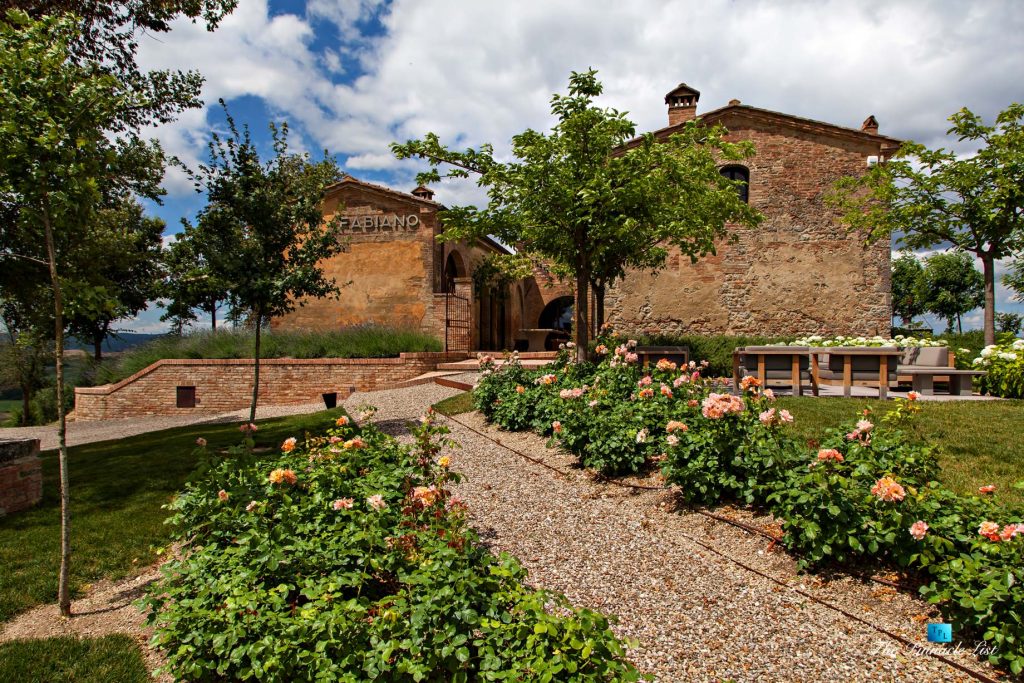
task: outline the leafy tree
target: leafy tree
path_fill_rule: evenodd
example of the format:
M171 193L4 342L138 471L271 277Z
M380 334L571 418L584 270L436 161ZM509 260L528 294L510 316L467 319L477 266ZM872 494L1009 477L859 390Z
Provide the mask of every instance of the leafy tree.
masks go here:
M996 320L997 330L1002 333L1008 333L1012 335L1016 335L1020 333L1024 322L1024 315L1010 312L1001 312L996 314Z
M719 175L718 163L750 156L754 151L749 143L733 144L724 142L725 129L689 124L684 131L660 143L649 133L633 144L625 145L635 134L635 126L622 112L596 107L593 100L603 92L594 70L571 74L567 95L553 95L550 108L557 121L549 135L529 129L512 138L513 162L495 161L491 144L459 152L443 146L435 134L391 147L398 158L426 157L432 169L417 176L420 183L440 182L439 167L446 166L446 178L477 177L477 184L488 189L488 207L455 207L445 212L445 240L469 239L490 234L526 253L545 258L558 270L571 274L575 283L575 338L580 359L585 357L589 335L588 287L595 286L599 294L631 267L658 269L664 266L668 246L675 246L693 258L714 252L715 239L725 236L727 222L755 225L760 216L737 196L733 182Z
M972 258L963 252L952 251L933 254L926 259L923 274L921 290L926 310L945 319L950 330L953 326L955 320L959 333L962 333L961 316L984 304L985 292L983 276L976 268Z
M121 119L116 125L126 131L155 122L169 123L182 109L200 106L199 96L202 80L200 73L168 70L144 72L138 68L136 57L140 36L164 33L171 31L171 22L178 17L186 17L195 21L201 17L210 31L214 30L222 19L237 7L236 0L0 0L0 17L10 9L20 9L34 19L50 16L74 15L79 29L69 42L67 49L68 58L77 65L90 65L114 76L130 90L145 95L147 107L122 112Z
M930 150L918 143L906 142L891 161L874 166L863 177L840 180L831 200L843 210L845 219L853 228L861 229L872 239L888 239L895 232L901 245L913 249L947 246L976 255L982 261L984 289L984 331L986 345L995 342L995 261L1018 253L1024 245L1024 105L1015 102L998 114L993 125L985 125L980 117L965 108L949 118L953 125L946 133L981 146L972 157L944 149Z
M62 529L58 604L63 615L69 615L70 522L65 413L63 351L68 316L91 315L110 307L110 300L103 287L95 283L82 256L100 235L100 212L134 196L159 199L164 157L157 144L141 142L136 132L142 124L166 121L182 109L198 105L199 76L163 73L140 75L134 64L101 57L105 49L112 55L124 45L105 45L92 20L69 15L43 15L37 21L21 11L9 11L0 22L0 219L0 260L6 269L14 262L35 264L37 268L25 277L46 287L53 304L53 331L56 362ZM89 3L86 7L90 17L96 8L125 8L122 3ZM167 7L201 7L204 3L167 3ZM131 49L124 58L134 58Z
M922 292L923 278L923 269L919 260L913 253L905 252L891 263L891 281L892 309L893 315L898 316L905 325L912 324L914 319L926 311Z
M207 234L187 225L166 250L165 259L167 276L160 294L167 298L166 312L160 319L164 321L173 320L180 331L184 326L197 319L195 310L199 309L209 315L213 332L217 330L217 308L229 295L229 286L222 275L210 266L216 255L213 245L202 243Z
M138 315L157 294L162 272L162 236L165 225L162 220L145 216L141 204L132 200L118 207L98 211L94 223L91 240L78 253L78 258L85 261L81 271L94 282L102 297L102 305L87 307L77 311L72 306L69 324L71 333L81 339L93 343L95 361L102 361L102 343L111 333L111 326L117 320Z
M229 137L214 136L209 146L210 162L191 174L199 187L206 191L208 203L200 212L195 227L186 224L186 238L206 251L210 272L216 273L225 281L234 308L246 314L255 331L253 391L249 418L254 421L258 399L261 331L265 323L302 305L304 297L322 297L339 294L337 283L325 277L319 263L339 252L343 246L337 236L338 220L325 221L320 207L324 188L342 177L335 160L325 155L320 162L312 162L308 154L289 153L287 144L288 124L270 125L275 157L263 163L246 127L240 132L228 114Z
M46 292L37 287L32 287L34 295L23 289L20 293L24 295L21 300L14 298L0 299L0 319L6 339L6 343L0 343L0 383L14 385L20 390L22 397L21 426L29 426L31 418L31 404L34 393L45 386L48 380L46 370L53 357L52 335L47 335L48 330L52 332L52 322L45 308L36 305L39 299L46 299Z

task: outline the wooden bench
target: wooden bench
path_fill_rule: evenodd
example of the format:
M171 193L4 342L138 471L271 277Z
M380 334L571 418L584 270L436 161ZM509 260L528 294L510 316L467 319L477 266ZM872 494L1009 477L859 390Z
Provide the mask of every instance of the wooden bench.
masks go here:
M972 377L987 374L983 371L959 369L937 366L900 365L897 369L897 374L912 376L912 389L924 395L934 395L934 382L936 377L948 377L949 395L972 395Z

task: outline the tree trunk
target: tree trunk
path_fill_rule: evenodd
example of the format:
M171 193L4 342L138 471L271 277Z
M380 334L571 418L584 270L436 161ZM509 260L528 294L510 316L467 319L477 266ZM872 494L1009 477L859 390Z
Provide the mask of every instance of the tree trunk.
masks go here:
M29 426L31 397L31 386L27 383L21 386L22 396L22 407L21 426L25 427Z
M594 314L596 335L600 335L605 322L605 293L606 285L602 283L594 286L595 300L595 309Z
M47 204L44 194L44 208L42 217L44 226L50 277L54 295L55 331L56 393L58 416L59 463L61 507L61 560L58 587L58 602L61 615L68 618L71 614L71 604L69 582L69 574L71 554L70 539L70 525L68 459L66 436L66 418L64 404L64 370L63 366L64 330L62 293L57 268L55 242Z
M589 323L588 306L589 274L586 268L579 268L576 276L574 340L577 346L576 353L577 360L582 361L587 360L587 348L589 341Z
M256 415L259 387L260 363L261 325L261 313L257 311L255 317L255 333L254 356L254 379L253 390L250 409L249 422L254 423Z
M217 325L216 306L216 302L213 302L210 307L209 311L211 315L211 331L216 333Z
M986 346L995 344L995 260L990 252L981 255L984 281L984 341Z
M102 362L102 343L104 338L102 334L97 331L94 335L93 343L94 347L94 360L97 362Z

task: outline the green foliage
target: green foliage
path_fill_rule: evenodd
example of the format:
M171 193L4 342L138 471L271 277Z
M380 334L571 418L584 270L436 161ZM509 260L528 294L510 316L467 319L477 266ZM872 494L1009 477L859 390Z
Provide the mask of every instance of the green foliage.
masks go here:
M58 637L28 640L16 640L0 643L0 680L22 683L52 683L56 681L73 681L77 683L146 683L151 680L139 646L132 637L121 633L96 638Z
M984 305L984 280L982 274L975 268L973 259L965 252L943 252L931 255L926 259L920 284L920 292L925 309L945 319L948 328L952 329L955 320L958 332L962 333L961 316L976 308Z
M1001 312L996 314L996 323L997 333L1004 333L1012 335L1019 335L1024 327L1024 314L1020 314L1011 312Z
M1024 303L1024 257L1017 257L1011 264L1010 268L1004 275L1002 279L1003 284L1014 292L1014 300Z
M448 167L446 178L465 178L475 174L478 185L488 189L488 207L454 207L444 213L446 241L493 235L507 244L517 244L517 251L550 262L556 270L569 274L575 280L575 339L581 360L587 351L589 319L587 289L592 286L600 293L631 268L656 271L664 266L669 246L694 259L715 251L715 240L726 236L726 222L752 226L760 222L760 215L737 197L734 183L719 174L719 163L744 159L754 154L750 142L727 143L723 127L707 128L693 121L666 139L656 140L650 133L632 142L636 127L622 112L593 105L603 89L594 70L571 73L567 95L553 95L550 110L557 122L548 134L528 129L512 138L512 163L495 161L492 144L460 152L445 147L434 133L391 147L398 158L425 158L433 168L417 177L422 184L441 181L440 166Z
M441 345L435 338L416 331L368 326L321 332L296 332L274 331L262 337L261 355L265 358L371 358L396 357L403 352L434 352L442 350ZM194 359L245 358L251 357L254 335L252 331L241 329L221 329L215 333L208 331L197 331L184 335L166 335L124 352L115 360L100 367L96 381L100 383L117 382L161 359L172 358Z
M526 588L526 571L509 555L494 556L469 527L465 506L452 496L448 486L458 479L437 456L448 430L427 416L413 431L416 447L406 447L376 430L342 424L322 436L284 443L284 454L246 464L226 462L192 485L172 504L173 522L186 553L165 567L165 578L151 590L147 599L156 628L155 643L167 652L169 670L178 678L198 681L230 679L348 681L366 680L417 681L523 680L626 681L639 679L605 617L586 609L574 609L563 596Z
M911 325L914 319L924 313L926 309L924 298L922 292L923 269L919 260L912 252L904 252L891 262L891 270L892 314L900 318L904 325Z
M987 374L979 379L979 385L982 392L1006 398L1024 398L1024 340L1009 337L998 344L985 347L974 361L973 366L977 369L985 370Z
M998 114L993 125L985 125L979 117L964 107L950 118L952 127L946 132L960 141L977 146L977 154L966 154L944 149L931 150L918 143L906 142L892 159L874 166L860 178L848 177L839 182L829 201L840 209L847 224L872 240L889 239L895 232L899 246L915 250L951 245L955 250L974 254L982 261L985 290L985 324L986 344L994 343L995 286L995 260L1014 256L1024 247L1024 106L1015 102Z

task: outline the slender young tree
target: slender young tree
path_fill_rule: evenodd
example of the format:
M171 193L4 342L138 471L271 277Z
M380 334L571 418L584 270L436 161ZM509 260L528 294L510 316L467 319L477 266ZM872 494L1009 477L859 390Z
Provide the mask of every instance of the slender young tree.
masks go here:
M89 3L3 2L1 7L28 7L32 15L18 9L5 12L0 22L0 268L14 261L36 264L36 277L47 286L53 305L53 323L57 384L59 459L61 494L61 561L57 599L62 615L70 615L70 523L63 360L67 313L107 307L109 302L101 287L83 275L81 252L94 239L98 212L110 198L142 197L159 200L164 156L156 143L142 143L137 133L144 124L169 121L181 110L198 106L201 77L193 72L141 72L135 63L135 31L144 30L150 20L166 25L174 16L203 16L213 23L234 5L213 0L127 3L98 0ZM84 10L84 16L63 13L72 9Z
M289 153L287 142L288 126L270 124L275 156L263 163L246 127L240 131L228 113L229 137L214 136L209 146L210 162L192 173L198 188L206 192L208 204L200 211L196 226L186 225L186 233L211 250L206 254L210 270L225 281L233 307L246 314L254 329L254 370L250 420L254 420L258 401L262 326L303 304L306 297L338 296L339 290L335 282L325 276L319 262L341 251L337 218L325 222L320 205L325 187L342 178L336 162L325 154L323 159L314 163L308 154Z
M976 255L981 260L984 283L984 332L986 345L995 342L995 268L997 260L1010 257L1024 249L1024 105L1014 103L998 114L993 125L986 125L979 116L964 108L949 118L953 125L946 133L978 146L977 154L961 155L945 149L931 150L915 142L905 142L893 159L873 167L863 177L842 179L829 200L842 210L847 224L867 235L869 240L888 239L895 233L901 246L914 250L949 245L958 250Z
M469 239L489 234L528 253L543 257L558 269L571 274L575 284L575 339L579 359L586 358L590 327L589 286L597 286L599 294L631 267L658 269L664 266L668 246L674 246L694 258L714 251L715 240L725 236L727 222L755 226L761 217L737 196L733 182L721 176L717 167L722 161L742 159L754 153L750 143L731 144L724 141L725 129L689 124L683 132L659 142L650 134L627 146L636 129L621 111L596 107L593 101L603 92L595 70L571 74L567 95L553 95L550 110L557 121L548 135L529 129L512 138L513 162L497 162L491 144L459 152L442 145L436 133L391 147L398 158L425 157L432 169L417 176L420 183L440 182L442 166L448 178L476 177L478 185L487 188L490 203L485 207L455 207L446 211L444 240Z

